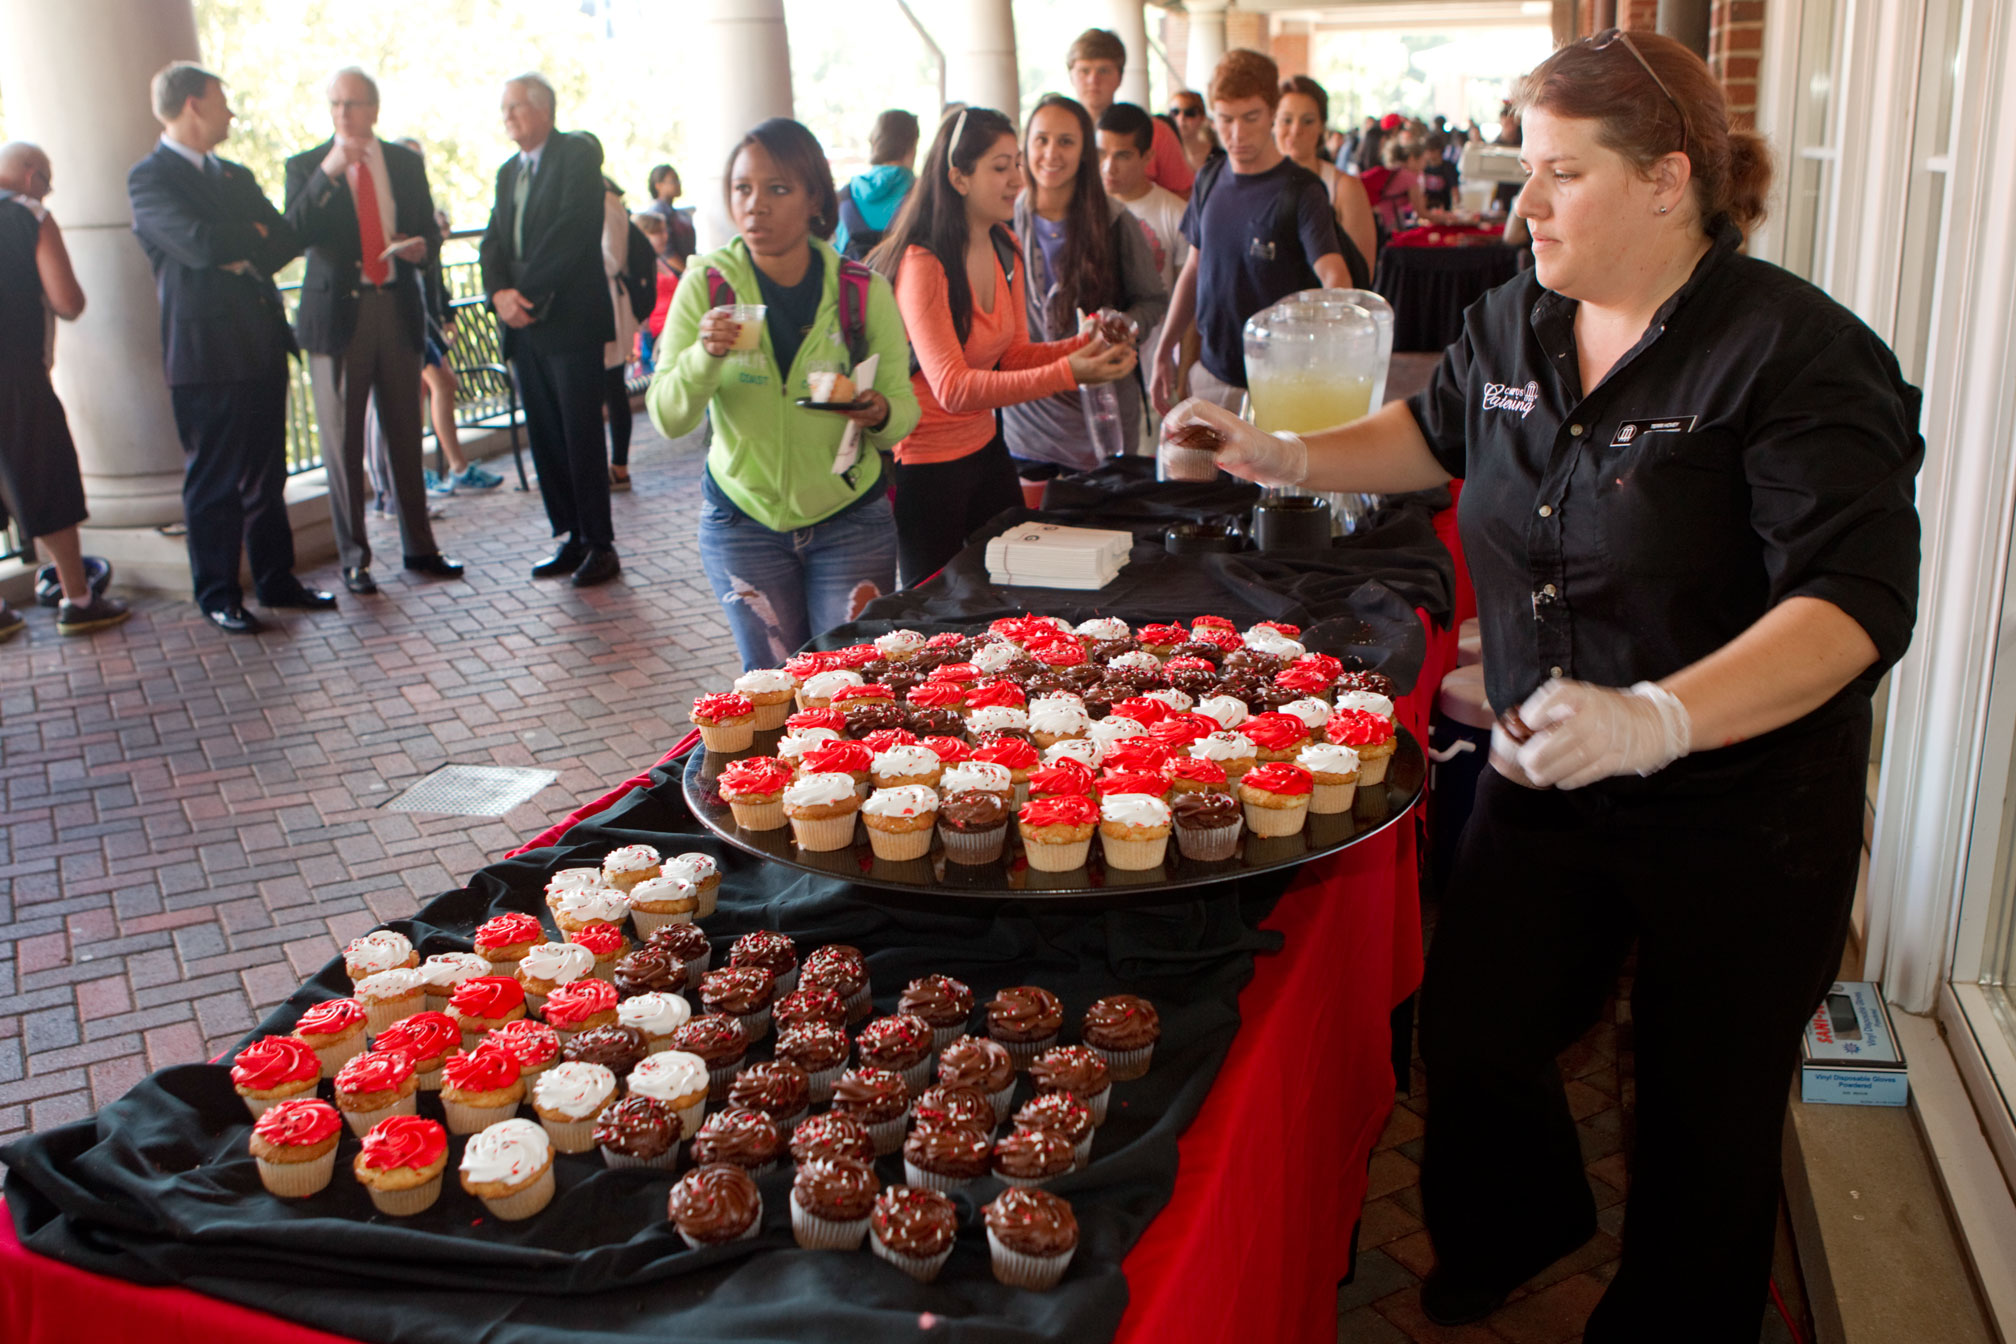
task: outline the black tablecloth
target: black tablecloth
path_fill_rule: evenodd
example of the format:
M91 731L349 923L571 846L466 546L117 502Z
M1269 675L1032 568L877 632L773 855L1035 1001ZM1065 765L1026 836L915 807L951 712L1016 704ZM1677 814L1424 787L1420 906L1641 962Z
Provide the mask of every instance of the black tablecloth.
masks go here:
M1518 275L1520 250L1503 244L1452 247L1387 247L1379 253L1373 288L1390 302L1395 314L1394 350L1440 352L1461 336L1464 310L1489 290Z
M302 1202L266 1197L246 1148L249 1119L222 1066L188 1065L157 1072L95 1118L33 1136L6 1149L6 1201L24 1245L91 1271L148 1283L175 1283L361 1340L446 1344L543 1344L626 1339L884 1341L915 1338L1076 1343L1111 1337L1127 1302L1121 1259L1173 1190L1177 1139L1199 1108L1238 1025L1237 994L1274 936L1257 929L1288 881L1285 874L1225 884L1206 899L1152 910L1063 915L1007 903L991 916L882 908L842 882L759 862L704 833L687 813L676 777L654 771L653 782L569 833L566 844L492 865L394 927L425 953L467 949L474 925L505 909L543 913L542 884L555 868L596 862L613 847L638 842L717 855L723 869L721 906L705 923L720 961L733 937L758 927L785 930L805 949L836 941L866 949L878 1012L889 1012L908 979L934 970L958 976L983 1000L1006 984L1040 983L1067 1006L1067 1040L1092 999L1119 991L1147 994L1162 1009L1165 1033L1148 1077L1117 1088L1090 1167L1050 1186L1071 1200L1083 1233L1079 1253L1060 1288L1036 1294L996 1285L972 1198L957 1196L966 1216L957 1248L936 1285L921 1286L869 1254L799 1251L788 1230L788 1171L761 1178L765 1229L759 1240L693 1253L664 1220L669 1174L606 1170L597 1154L558 1157L559 1193L546 1212L516 1225L494 1221L453 1180L433 1211L403 1221L377 1216L346 1170L357 1140L345 1136L330 1191ZM340 961L330 963L254 1033L287 1031L309 1005L348 991ZM885 1184L902 1181L901 1159L880 1161ZM983 1202L999 1187L989 1180L973 1188Z

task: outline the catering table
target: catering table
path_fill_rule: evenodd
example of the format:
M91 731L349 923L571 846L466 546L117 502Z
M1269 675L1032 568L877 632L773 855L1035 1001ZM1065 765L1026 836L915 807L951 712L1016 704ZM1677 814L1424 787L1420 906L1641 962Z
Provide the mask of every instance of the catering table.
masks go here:
M1469 246L1387 246L1379 251L1372 287L1392 304L1395 321L1395 350L1440 352L1460 336L1465 308L1489 290L1514 277L1520 269L1520 250L1498 242Z
M726 854L717 939L749 927L796 928L866 948L883 1011L928 948L981 989L1053 981L1075 1011L1110 978L1159 1001L1169 1029L1149 1077L1122 1090L1088 1167L1056 1187L1078 1206L1086 1239L1063 1286L1045 1295L994 1286L970 1229L937 1285L913 1285L866 1255L801 1252L776 1230L734 1252L665 1253L663 1232L640 1232L610 1255L593 1228L567 1228L561 1211L612 1188L627 1212L651 1192L626 1192L597 1172L511 1236L476 1227L445 1256L441 1237L281 1209L216 1159L242 1149L243 1115L228 1132L221 1117L236 1100L207 1065L157 1073L96 1119L34 1137L7 1150L9 1218L0 1221L0 1339L27 1344L82 1338L151 1344L384 1340L924 1338L949 1325L959 1338L1154 1341L1328 1339L1372 1149L1393 1101L1387 1016L1418 982L1420 953L1412 819L1286 880L1252 879L1202 900L1154 911L1065 916L1009 906L991 920L886 911L836 879L794 876L781 886L774 867ZM401 923L425 951L495 908L536 906L540 874L643 837L675 848L707 848L682 806L669 757ZM1262 556L1214 574L1223 585L1205 607L1245 623L1256 618L1248 598L1315 625L1333 619L1373 633L1390 620L1393 591L1370 579L1340 600L1317 572L1281 586ZM1416 684L1399 706L1403 723L1423 725L1444 658L1453 659L1445 555L1440 597L1403 609L1410 630L1364 650ZM904 600L1018 607L1021 592L974 593L969 564ZM1362 556L1375 571L1412 547L1425 517L1370 532ZM260 1029L284 1029L305 1006L341 988L341 964L331 964ZM1169 601L1197 600L1199 574L1137 556ZM1137 483L1106 481L1108 519L1157 506ZM543 1243L572 1236L587 1250L572 1255ZM1330 605L1277 601L1282 586Z

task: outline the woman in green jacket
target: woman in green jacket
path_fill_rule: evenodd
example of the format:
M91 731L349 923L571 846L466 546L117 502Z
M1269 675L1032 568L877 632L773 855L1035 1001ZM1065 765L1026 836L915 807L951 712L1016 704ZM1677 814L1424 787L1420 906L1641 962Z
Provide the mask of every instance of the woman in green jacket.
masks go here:
M740 236L723 249L693 259L671 305L647 402L652 422L669 439L690 433L711 405L714 431L703 483L698 545L708 578L729 619L745 669L775 666L817 632L852 619L866 602L895 587L895 531L879 450L901 441L919 419L904 330L888 281L841 259L828 242L838 219L837 195L824 152L804 125L778 117L756 127L732 152L726 204ZM851 410L805 409L812 374L843 372L862 382ZM743 336L731 305L764 304L760 341ZM869 356L880 357L871 382L857 370ZM842 451L849 424L861 427L851 451Z

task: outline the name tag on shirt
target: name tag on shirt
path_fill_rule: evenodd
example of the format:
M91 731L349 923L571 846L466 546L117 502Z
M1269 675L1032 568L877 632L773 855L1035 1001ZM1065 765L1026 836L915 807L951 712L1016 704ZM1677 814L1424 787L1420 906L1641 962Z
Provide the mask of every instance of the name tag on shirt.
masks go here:
M1698 421L1698 416L1689 415L1654 419L1645 419L1620 422L1611 441L1611 446L1628 446L1646 434L1666 432L1691 432Z

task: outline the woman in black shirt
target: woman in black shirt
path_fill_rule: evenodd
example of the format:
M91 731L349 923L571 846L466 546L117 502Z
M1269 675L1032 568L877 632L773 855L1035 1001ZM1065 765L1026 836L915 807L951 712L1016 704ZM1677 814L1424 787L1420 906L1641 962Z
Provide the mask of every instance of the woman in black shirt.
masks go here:
M1586 1328L1588 1341L1755 1340L1769 1272L1784 1107L1802 1028L1837 972L1858 865L1873 686L1907 646L1916 612L1918 398L1877 336L1813 286L1738 251L1760 214L1771 168L1762 142L1729 127L1722 93L1700 60L1669 39L1613 31L1559 50L1530 77L1522 124L1528 180L1517 206L1534 236L1536 267L1473 305L1428 390L1347 427L1307 437L1264 435L1213 406L1186 402L1166 422L1205 421L1228 436L1221 466L1253 479L1320 490L1403 492L1464 477L1459 524L1479 599L1487 688L1496 709L1518 711L1523 745L1500 733L1488 770L1444 898L1422 997L1421 1043L1431 1090L1422 1197L1439 1264L1422 1289L1424 1311L1445 1325L1481 1318L1521 1283L1596 1234L1596 1214L1554 1057L1593 1021L1634 938L1637 1129L1621 1267Z

